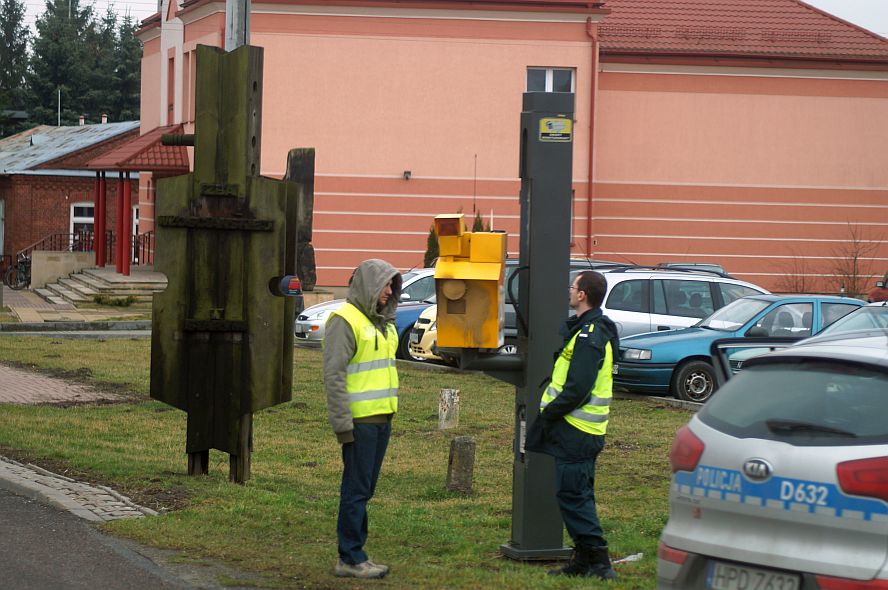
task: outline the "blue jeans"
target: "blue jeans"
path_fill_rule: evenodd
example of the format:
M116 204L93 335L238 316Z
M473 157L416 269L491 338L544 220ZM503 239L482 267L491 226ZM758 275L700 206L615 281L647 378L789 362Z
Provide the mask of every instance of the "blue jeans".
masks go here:
M338 550L340 558L343 562L354 565L367 561L368 557L363 548L368 536L368 527L367 504L373 496L391 433L391 423L354 423L354 442L342 444L342 454L344 469L341 483L339 512L337 526Z

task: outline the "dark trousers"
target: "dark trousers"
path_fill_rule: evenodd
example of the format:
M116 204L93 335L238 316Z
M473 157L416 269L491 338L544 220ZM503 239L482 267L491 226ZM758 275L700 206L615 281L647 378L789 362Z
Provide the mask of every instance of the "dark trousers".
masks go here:
M604 436L587 436L588 446L596 447L591 454L580 460L555 457L556 471L556 495L564 524L577 549L591 549L607 546L597 513L594 490L595 465L598 454L604 446Z
M342 454L344 467L341 485L339 513L337 525L338 547L339 556L343 562L354 565L367 561L368 557L363 548L368 536L368 527L367 504L373 496L391 433L391 422L386 423L354 423L354 442L342 444Z

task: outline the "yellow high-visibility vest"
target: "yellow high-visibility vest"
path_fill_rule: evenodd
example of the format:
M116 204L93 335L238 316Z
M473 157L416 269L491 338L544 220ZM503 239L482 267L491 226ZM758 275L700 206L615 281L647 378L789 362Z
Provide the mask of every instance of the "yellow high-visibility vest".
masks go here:
M370 320L354 305L347 303L330 315L338 315L347 321L353 331L357 347L356 352L347 367L346 386L353 419L383 414L391 414L397 412L398 404L398 377L395 358L398 346L398 336L394 326L390 323L386 323L386 334L382 334Z
M564 416L567 422L578 429L589 434L602 435L606 433L609 416L609 406L612 398L613 364L613 354L611 342L607 341L605 348L605 355L602 367L599 371L588 402L581 407ZM567 376L576 340L582 330L579 330L564 348L555 363L550 383L541 397L540 406L540 412L562 392ZM590 324L588 328L589 335L594 331L594 324Z

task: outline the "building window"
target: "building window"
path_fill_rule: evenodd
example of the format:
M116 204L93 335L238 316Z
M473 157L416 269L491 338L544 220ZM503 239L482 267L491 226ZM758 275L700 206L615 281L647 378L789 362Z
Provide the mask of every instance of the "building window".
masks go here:
M527 92L574 92L575 88L575 70L571 68L543 68L531 67L527 69Z
M92 250L92 244L93 240L92 236L94 229L94 207L93 203L74 203L71 207L70 233L72 234L71 243L72 251L88 251Z

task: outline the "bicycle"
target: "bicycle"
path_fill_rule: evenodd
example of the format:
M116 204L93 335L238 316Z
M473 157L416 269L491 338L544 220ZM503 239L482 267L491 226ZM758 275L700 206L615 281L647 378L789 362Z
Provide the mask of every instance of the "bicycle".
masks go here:
M6 271L3 278L6 285L14 290L21 290L30 284L31 278L31 258L20 254L18 260L15 265L10 266Z

